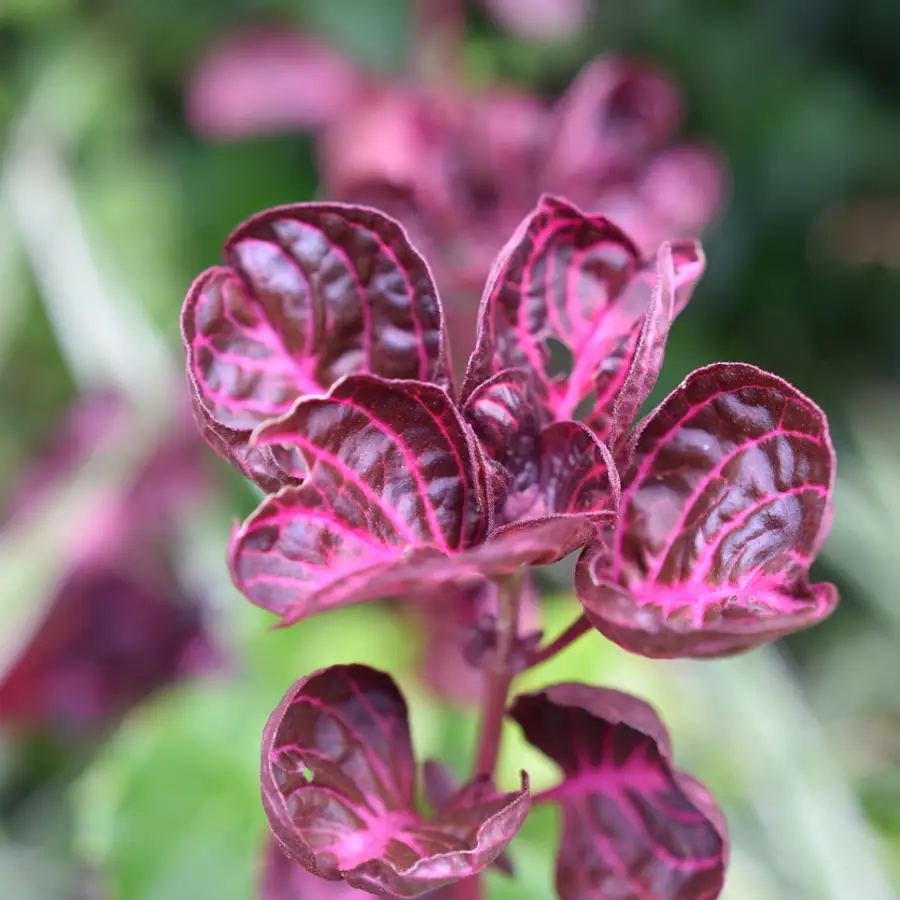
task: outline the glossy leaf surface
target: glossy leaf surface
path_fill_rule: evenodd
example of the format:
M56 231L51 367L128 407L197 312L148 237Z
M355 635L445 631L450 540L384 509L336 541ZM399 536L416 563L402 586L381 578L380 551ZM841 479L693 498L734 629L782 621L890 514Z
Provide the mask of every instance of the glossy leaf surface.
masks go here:
M441 558L461 551L484 537L487 514L480 459L467 428L444 390L415 382L388 382L362 375L345 378L326 397L301 400L288 416L264 426L257 434L256 444L292 445L304 453L311 472L299 487L288 487L267 499L235 535L232 544L232 565L236 584L252 601L293 621L322 608L388 594L403 584L404 568L416 560Z
M606 636L630 650L650 656L722 656L739 652L818 622L833 610L838 597L832 584L808 585L808 568L825 540L831 517L835 465L827 422L821 410L785 381L748 365L719 363L693 373L637 430L631 467L624 477L620 520L610 549L598 544L587 549L577 564L576 587L588 618Z
M620 900L711 900L719 896L723 883L727 849L724 822L709 792L696 780L672 768L670 742L664 727L649 704L621 692L578 684L556 684L538 692L517 697L509 713L523 729L526 739L559 765L565 779L540 799L559 803L562 815L562 834L557 862L556 885L560 900L594 900L614 897Z
M644 266L632 241L604 217L585 214L564 200L545 195L534 213L523 223L498 258L482 299L478 340L469 364L463 391L466 401L507 368L518 368L531 373L531 386L538 401L536 413L543 421L571 419L594 393L595 409L589 421L598 438L605 439L611 431L618 438L652 388L661 364L669 324L685 305L704 268L704 258L697 242L681 242L671 247L664 245L658 263ZM554 346L572 359L568 370L554 359Z
M414 897L444 887L482 870L497 858L521 826L530 804L526 778L521 791L499 795L474 791L453 800L428 822L417 812L415 791L416 769L410 738L405 702L389 676L361 665L325 668L293 685L268 722L263 736L262 795L272 831L285 853L310 871L330 880L343 880L354 887L391 896Z
M266 211L242 224L224 243L225 266L208 269L193 283L182 312L182 329L199 418L209 421L221 441L236 448L229 456L241 459L251 430L261 423L287 413L299 396L323 394L342 375L367 371L389 378L409 378L450 386L440 303L426 263L411 246L401 225L380 213L363 207L319 203L288 206Z

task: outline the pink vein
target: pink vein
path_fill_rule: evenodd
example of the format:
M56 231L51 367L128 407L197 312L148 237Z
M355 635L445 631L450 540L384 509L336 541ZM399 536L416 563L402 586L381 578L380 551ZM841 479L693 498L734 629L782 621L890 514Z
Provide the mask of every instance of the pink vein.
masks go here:
M783 431L771 432L737 445L722 457L716 465L702 476L692 492L682 503L682 510L677 521L670 530L670 539L656 555L656 562L644 578L645 581L654 581L663 567L675 541L681 532L697 501L703 494L711 480L719 477L726 466L743 453L753 448L757 448L770 441L789 437L818 444L818 438L803 432ZM650 474L646 465L649 455L642 463L635 478L632 482L632 486L638 486L634 493L640 489L640 483ZM770 498L794 494L794 489L766 495ZM656 452L665 439L661 439L656 445L652 458L656 457ZM802 485L803 489L810 489L811 485ZM760 505L755 503L751 511Z

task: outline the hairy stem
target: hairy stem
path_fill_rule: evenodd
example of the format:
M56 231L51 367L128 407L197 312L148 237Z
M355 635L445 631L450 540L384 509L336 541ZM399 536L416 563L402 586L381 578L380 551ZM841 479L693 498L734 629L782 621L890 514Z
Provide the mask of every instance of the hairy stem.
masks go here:
M533 668L549 660L561 652L581 636L591 631L591 626L585 616L581 615L561 633L558 637L541 649L531 658L528 668Z
M479 741L474 775L488 774L492 776L496 767L500 746L500 739L510 685L516 673L512 658L518 634L519 611L523 578L522 573L516 573L499 582L499 614L497 628L497 648L489 666L484 670L483 694Z

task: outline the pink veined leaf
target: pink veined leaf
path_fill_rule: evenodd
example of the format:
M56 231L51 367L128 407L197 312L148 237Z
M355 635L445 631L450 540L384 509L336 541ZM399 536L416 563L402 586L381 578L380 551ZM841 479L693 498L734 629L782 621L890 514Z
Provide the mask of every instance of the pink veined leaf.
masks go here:
M521 368L531 372L538 397L556 419L570 419L581 401L591 392L594 369L603 361L590 345L597 323L640 266L639 253L628 237L602 216L588 216L563 199L543 195L537 208L524 220L495 261L481 301L478 335L463 384L462 399L465 403L476 388L505 368ZM572 351L573 371L568 378L552 374L549 340L556 340Z
M263 734L261 779L263 802L273 834L283 852L310 872L332 881L342 880L354 888L387 896L416 897L448 886L483 870L501 854L523 823L531 801L524 772L522 790L506 794L471 790L456 797L427 821L416 808L416 766L410 739L406 703L389 675L357 664L323 669L294 683L270 718Z
M528 371L534 396L524 399L538 421L571 419L594 392L597 402L588 423L601 441L626 429L637 408L650 392L661 364L669 322L684 308L705 265L701 248L694 241L662 246L656 266L644 266L632 241L602 216L586 215L564 200L544 195L536 211L524 221L497 260L482 300L478 338L462 391L467 406L479 390L488 391L507 367ZM550 342L559 342L571 352L571 372L553 374ZM623 388L627 389L616 416L613 410Z
M808 570L824 541L831 521L835 466L834 453L824 412L791 385L750 365L718 363L692 373L636 430L630 444L633 457L623 483L620 518L610 547L598 544L586 548L576 569L576 588L588 619L607 637L631 651L654 657L717 657L738 653L822 621L834 610L838 597L833 584L808 585Z
M470 396L463 411L490 463L503 473L504 491L496 518L506 534L534 528L536 523L558 518L568 520L572 527L572 539L560 547L560 558L580 546L587 523L609 521L614 518L619 492L619 478L611 453L585 425L571 421L551 422L542 428L542 415L534 396L531 375L520 368L500 372L476 388Z
M361 896L360 891L344 881L330 881L311 873L285 855L273 837L267 840L261 881L260 900L354 900ZM474 876L422 895L422 900L480 900L480 893L474 885L478 876Z
M345 56L322 43L287 30L260 29L229 36L209 51L192 73L186 100L186 115L192 126L205 135L221 139L238 139L250 136L318 128L344 116L365 100L366 78Z
M595 432L603 437L614 451L618 449L623 438L655 385L662 367L666 342L672 321L686 305L705 268L705 258L699 244L694 240L660 245L656 261L655 274L651 277L649 268L645 268L628 286L629 302L621 304L621 312L627 312L619 321L619 343L606 357L594 380L596 399L587 422ZM645 309L642 318L634 319L633 311Z
M608 455L594 458L595 468L585 465L579 481L561 472L553 500L559 510L493 529L493 502L480 446L444 389L414 381L387 381L371 375L352 375L340 380L327 396L300 399L288 415L261 426L254 434L254 447L275 446L302 454L310 471L306 480L269 496L232 537L230 559L234 583L252 602L281 616L285 626L323 609L455 582L463 585L532 565L548 565L583 545L595 535L597 521L605 521L613 515L602 491L610 476L596 465L609 463ZM585 496L603 507L570 511L561 504L578 502L565 492L583 488Z
M705 268L705 256L697 241L680 241L673 244L663 243L658 251L655 265L642 267L623 290L595 339L595 353L602 356L602 363L595 371L593 385L595 400L586 422L597 436L617 451L633 420L655 385L663 363L665 347L671 323L687 304Z
M247 447L251 430L261 423L285 414L300 396L322 394L342 375L367 371L388 378L419 379L450 388L449 364L440 301L426 264L397 222L372 209L339 204L309 203L271 209L247 221L228 237L224 247L225 266L209 269L194 282L182 311L182 330L197 415L211 446L259 482L290 483L268 459L261 462Z
M560 900L593 900L607 897L627 900L715 900L723 888L728 842L724 820L708 790L693 778L672 768L669 736L654 710L641 700L615 690L571 683L553 685L538 692L517 696L509 714L522 728L527 740L559 765L565 778L559 786L536 798L536 802L558 802L562 815L562 834L557 860L556 887Z
M480 455L473 437L443 389L419 382L385 381L374 376L358 375L340 380L326 397L301 399L287 416L263 426L255 435L256 446L277 445L296 447L306 458L311 473L300 486L286 488L266 500L233 537L231 555L235 583L253 602L284 616L289 623L329 606L387 595L404 584L404 569L420 559L436 562L483 540L489 520Z

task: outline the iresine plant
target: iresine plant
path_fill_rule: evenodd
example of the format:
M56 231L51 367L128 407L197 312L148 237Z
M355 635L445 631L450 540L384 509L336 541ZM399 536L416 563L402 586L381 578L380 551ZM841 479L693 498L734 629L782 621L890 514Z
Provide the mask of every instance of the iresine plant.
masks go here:
M318 612L378 598L428 596L482 610L478 647L468 653L484 677L480 733L471 781L452 787L434 763L419 769L411 747L406 704L392 677L362 665L333 666L299 678L269 718L262 743L262 799L274 838L268 884L303 881L310 897L357 889L388 896L478 897L484 868L508 863L504 852L535 803L559 804L562 823L555 888L562 899L709 900L722 891L727 853L725 822L705 786L673 767L669 738L653 708L637 698L599 686L567 683L512 697L515 675L551 657L591 629L644 656L712 658L737 654L823 620L838 602L833 585L808 583L808 570L830 526L835 465L826 419L817 406L787 382L750 365L718 362L694 372L647 417L635 420L657 379L670 324L684 307L704 269L702 249L694 240L663 244L651 261L608 218L584 213L563 199L545 195L500 252L483 291L476 344L460 389L454 387L439 295L427 265L396 221L371 208L333 203L298 204L265 211L240 226L225 242L224 265L204 271L189 291L181 322L198 424L211 445L268 494L231 540L229 558L234 583L248 599L292 625ZM569 629L543 648L519 615L534 593L530 572L579 551L574 584L582 609ZM560 769L559 785L533 798L525 772L518 790L502 793L493 782L501 727L507 715ZM421 774L428 811L416 796Z

